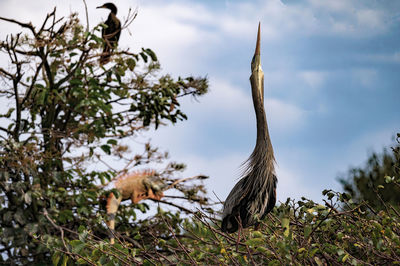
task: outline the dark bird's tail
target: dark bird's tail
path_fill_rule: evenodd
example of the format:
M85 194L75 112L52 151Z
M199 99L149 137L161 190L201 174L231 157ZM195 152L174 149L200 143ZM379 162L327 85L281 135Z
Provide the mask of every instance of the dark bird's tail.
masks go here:
M112 50L110 46L106 43L105 42L103 52L101 56L100 55L100 59L99 61L101 65L108 64L106 63L110 62L111 58L111 54Z

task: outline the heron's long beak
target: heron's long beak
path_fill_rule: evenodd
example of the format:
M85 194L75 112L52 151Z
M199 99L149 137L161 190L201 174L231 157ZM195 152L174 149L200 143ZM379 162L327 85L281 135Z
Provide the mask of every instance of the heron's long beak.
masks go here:
M260 55L260 21L258 27L257 40L256 44L255 55L261 56Z
M98 9L101 8L105 8L103 4L102 6L95 7Z
M255 52L252 60L251 67L252 72L253 72L258 69L261 69L260 51L260 24L259 22L258 28L257 39Z

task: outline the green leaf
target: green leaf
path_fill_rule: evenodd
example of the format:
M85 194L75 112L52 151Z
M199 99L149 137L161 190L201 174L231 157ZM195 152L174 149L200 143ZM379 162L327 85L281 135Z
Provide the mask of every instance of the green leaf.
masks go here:
M130 58L128 59L127 60L127 64L130 71L133 71L136 65L136 61L134 59Z
M387 183L391 183L394 179L394 177L386 176L385 177L385 182Z
M68 263L69 257L67 255L63 255L63 257L62 266L67 266L67 261Z
M279 260L275 259L276 260L273 260L269 262L268 261L268 266L277 266L281 265L281 262Z
M158 60L156 55L152 50L148 48L149 49L145 49L145 52L151 57L152 61L156 61Z
M88 232L87 230L83 230L82 233L79 234L79 240L83 242L85 242L88 236Z
M79 205L83 205L86 204L86 198L81 194L79 194L75 199L77 204Z
M89 157L92 157L94 153L94 149L95 148L91 147L89 149Z
M102 185L106 184L106 183L105 179L103 175L99 175L100 180Z
M39 105L44 105L47 95L47 90L42 90L39 95L38 97L38 101L37 101Z
M143 52L141 52L140 55L143 59L146 64L148 60L148 56Z
M78 253L85 247L85 243L81 242L83 241L77 240L73 240L69 242L72 247L72 251Z
M83 258L79 258L77 261L78 264L87 264L87 260L86 262Z
M314 257L314 256L319 250L319 248L314 248L310 253L310 257Z
M117 140L113 139L109 139L107 142L108 144L113 145L117 145L118 144Z
M260 238L252 238L254 239L250 239L246 241L246 244L251 247L255 247L263 245L265 243L264 239Z
M299 250L296 252L301 253L307 250L303 247L304 248L297 249Z
M54 266L57 266L61 258L61 255L59 251L55 251L53 255L52 256L52 262Z
M105 144L101 146L101 148L106 154L110 155L111 153L111 147L108 145Z
M307 238L309 236L312 231L312 229L310 225L306 225L304 228L304 237Z
M81 224L78 228L78 233L81 233L86 230L86 227L82 225Z
M289 235L290 229L289 231L290 227L289 229L290 220L287 218L283 218L281 221L282 227L285 229L284 234L285 237L288 237Z
M143 203L139 203L135 205L137 206L136 207L143 213L146 213L146 209L149 209L147 208L149 207L146 208L146 205Z
M254 238L262 238L263 236L263 234L259 231L253 231L252 234Z
M108 261L108 259L106 255L105 255L101 256L101 257L99 261L100 265L105 265Z
M322 266L323 264L321 260L317 257L314 257L314 259L316 263L318 266Z
M346 253L345 252L343 249L338 249L337 252L338 255L340 256Z

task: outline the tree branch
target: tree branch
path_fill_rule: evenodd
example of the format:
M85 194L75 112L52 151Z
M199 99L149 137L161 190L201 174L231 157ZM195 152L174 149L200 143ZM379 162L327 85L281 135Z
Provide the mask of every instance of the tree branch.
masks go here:
M32 33L36 36L35 28L33 26L31 22L27 23L23 23L15 20L14 19L10 19L2 17L0 17L0 20L3 20L8 22L17 24L22 27L25 28L26 28L30 29Z
M162 191L165 191L175 186L179 183L189 181L187 180L198 179L206 179L209 177L207 176L202 175L198 175L196 176L190 177L179 179L175 181L171 184L166 186L167 187L162 188Z

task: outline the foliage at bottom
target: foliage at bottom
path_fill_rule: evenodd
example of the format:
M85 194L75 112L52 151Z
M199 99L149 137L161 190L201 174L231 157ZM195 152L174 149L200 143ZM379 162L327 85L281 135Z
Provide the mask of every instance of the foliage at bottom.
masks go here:
M296 202L290 199L273 210L261 224L258 229L243 229L240 234L226 234L221 232L218 221L208 211L199 211L189 217L182 216L180 212L166 212L159 208L157 214L141 223L130 235L119 235L116 244L110 245L106 239L99 239L88 229L82 226L74 239L66 239L59 236L44 236L36 238L53 251L53 265L81 264L88 265L163 265L167 264L236 265L255 265L260 264L279 265L291 264L296 265L336 265L393 264L400 263L400 215L396 208L389 206L384 210L377 212L365 202L354 204L347 194L327 190L323 192L327 198L324 205L305 199ZM60 234L64 228L59 227Z

